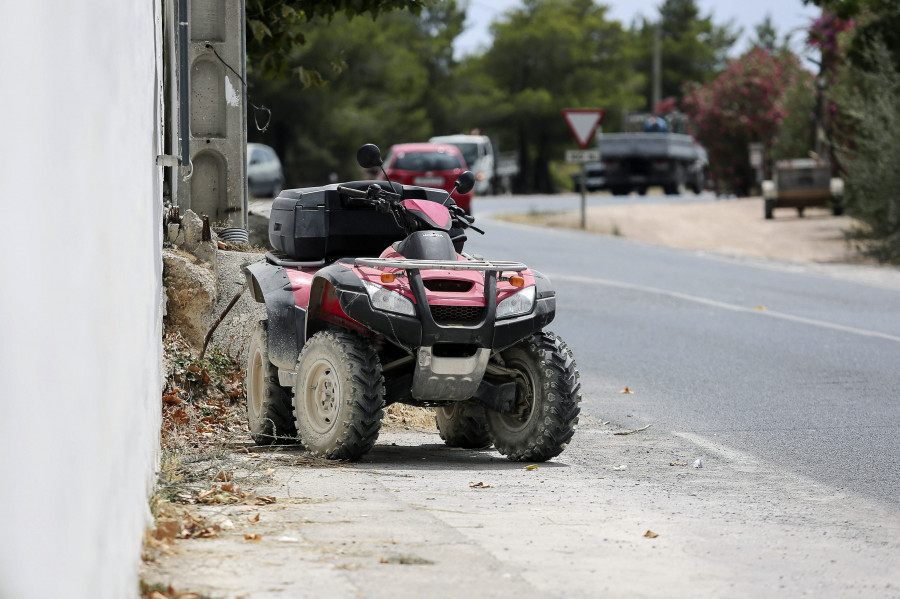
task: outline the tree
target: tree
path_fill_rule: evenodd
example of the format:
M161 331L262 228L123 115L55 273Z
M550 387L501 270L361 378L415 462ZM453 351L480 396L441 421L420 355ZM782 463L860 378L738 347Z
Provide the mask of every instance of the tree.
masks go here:
M815 4L823 8L823 15L811 30L809 38L821 51L822 80L819 118L828 134L844 180L847 212L863 224L850 232L850 237L863 241L860 250L884 262L900 262L900 172L896 166L900 161L900 137L897 133L900 122L900 40L896 33L900 28L900 5L894 0L816 0Z
M870 61L881 52L873 49L880 44L888 53L887 60L893 63L895 68L900 70L900 38L897 34L900 29L900 4L895 0L804 0L804 4L813 4L822 8L825 12L842 21L854 21L856 25L854 35L850 43L848 55L851 61L859 68L870 70L880 70L881 66Z
M746 195L754 184L754 173L748 158L748 143L761 142L771 149L781 126L787 116L784 90L790 88L803 73L796 57L788 53L774 54L760 47L756 47L728 65L725 71L708 84L688 84L683 106L692 120L698 139L709 151L711 172L719 189Z
M771 52L786 52L790 50L791 33L786 33L779 41L779 35L770 13L767 13L763 20L754 26L755 38L750 41L750 47L759 46Z
M740 32L731 21L721 26L713 24L712 15L702 16L695 0L666 0L659 6L659 23L661 39L662 80L661 84L662 98L674 97L677 101L682 98L684 84L688 82L705 82L723 69L727 60L727 53L739 37ZM646 74L644 92L648 100L646 105L651 109L652 85L651 81L654 31L657 23L644 19L640 27L631 31L632 42L636 48L633 65L636 70Z
M403 8L415 14L419 14L428 0L250 0L246 3L247 53L249 61L260 74L267 77L283 77L291 66L289 57L296 47L303 45L306 41L304 30L314 19L325 19L330 22L337 14L349 19L366 13L374 19L380 14ZM319 72L296 64L292 69L306 85L321 82Z
M812 74L802 68L798 61L787 61L788 68L792 70L791 82L784 91L782 102L785 115L772 146L770 155L772 160L786 159L806 156L815 148L811 141L814 136L814 111L816 90L815 79ZM767 14L761 22L754 26L755 39L751 40L751 48L758 46L773 54L780 55L791 54L790 43L791 34L787 33L779 39L779 34L770 14Z
M835 152L840 159L846 184L845 191L848 212L863 224L851 231L851 237L863 242L860 248L863 253L884 262L900 263L900 137L897 133L900 129L900 72L894 67L892 54L883 44L877 43L861 57L867 66L866 70L849 70L841 75L846 80L835 89L832 96L840 108Z
M426 139L434 133L433 125L446 119L446 91L452 88L452 40L460 32L463 15L453 0L442 3L435 11L427 9L418 16L402 11L384 14L377 19L348 19L341 15L312 22L305 46L296 46L286 59L293 63L323 65L338 63L333 70L323 70L323 85L304 89L295 78L265 79L255 74L250 77L254 99L269 105L273 112L271 131L264 133L249 131L250 140L271 144L282 158L288 185L322 185L333 172L343 179L359 178L361 174L355 162L355 150L364 143L373 142L385 149L393 143Z
M490 120L510 138L519 152L521 171L514 187L520 191L552 192L554 187L549 170L549 161L561 154L564 147L573 145L560 113L563 108L604 107L611 116L637 102L636 85L640 81L622 60L622 48L627 40L621 25L606 18L607 8L588 0L524 0L523 6L508 12L492 25L494 44L484 55L475 59L466 67L476 81L483 83L485 96L498 101L494 106L486 106L482 118Z

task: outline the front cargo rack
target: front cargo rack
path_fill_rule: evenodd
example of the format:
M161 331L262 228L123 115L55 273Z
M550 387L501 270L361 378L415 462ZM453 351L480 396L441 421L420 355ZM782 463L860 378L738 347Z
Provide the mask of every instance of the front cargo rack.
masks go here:
M355 258L355 264L381 268L393 268L405 270L469 270L502 272L507 271L521 272L529 268L525 265L519 262L475 260L456 261L436 260L395 259L368 258Z

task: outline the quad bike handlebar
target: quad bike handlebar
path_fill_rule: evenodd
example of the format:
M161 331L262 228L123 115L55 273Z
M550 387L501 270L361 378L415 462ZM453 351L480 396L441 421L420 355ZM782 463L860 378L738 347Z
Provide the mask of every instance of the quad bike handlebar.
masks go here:
M405 218L398 218L408 212L402 203L401 195L384 189L379 184L371 184L366 190L362 190L339 185L337 191L347 196L367 201L380 212L393 213L398 224L404 222ZM444 207L448 210L454 224L463 229L470 228L479 233L484 234L483 230L473 225L475 218L467 213L456 204ZM401 226L405 229L408 227Z

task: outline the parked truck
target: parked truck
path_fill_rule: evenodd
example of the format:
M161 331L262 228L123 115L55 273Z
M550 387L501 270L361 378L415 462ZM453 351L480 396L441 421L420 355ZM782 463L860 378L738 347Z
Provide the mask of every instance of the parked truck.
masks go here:
M446 135L444 136L436 136L429 139L430 143L450 144L456 146L462 154L469 168L476 176L475 193L479 195L488 195L492 190L495 167L495 155L491 140L487 135Z
M519 172L518 156L517 152L496 152L489 136L478 134L452 135L436 136L429 139L430 143L450 144L456 146L463 155L468 167L476 175L476 182L474 190L476 195L503 194L511 193L512 180Z
M772 180L763 181L762 188L764 199L764 215L766 219L774 218L774 208L795 208L799 217L803 217L804 209L808 207L823 207L830 208L835 216L843 214L843 180L831 176L831 165L826 161L815 158L797 158L778 161L775 166Z
M650 186L660 186L667 195L682 194L687 188L698 194L705 188L708 165L707 152L685 130L686 120L683 115L676 113L663 118L650 115L629 115L624 119L625 127L624 133L598 134L597 144L605 165L605 185L613 195L628 195L632 190L643 196Z

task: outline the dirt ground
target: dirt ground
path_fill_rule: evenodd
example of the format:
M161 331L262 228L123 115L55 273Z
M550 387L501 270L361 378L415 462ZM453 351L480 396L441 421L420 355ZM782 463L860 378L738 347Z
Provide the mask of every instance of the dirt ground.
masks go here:
M717 200L712 203L644 204L638 199L627 205L590 207L587 214L587 228L592 231L660 245L728 254L794 261L828 263L865 263L845 239L845 232L857 223L848 216L835 217L825 208L809 208L801 219L793 209L778 209L773 220L764 220L762 198ZM570 212L506 215L505 220L523 223L575 228L579 227L580 213Z

